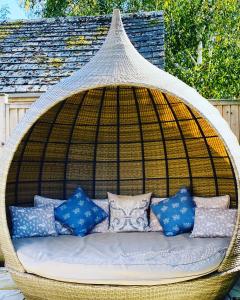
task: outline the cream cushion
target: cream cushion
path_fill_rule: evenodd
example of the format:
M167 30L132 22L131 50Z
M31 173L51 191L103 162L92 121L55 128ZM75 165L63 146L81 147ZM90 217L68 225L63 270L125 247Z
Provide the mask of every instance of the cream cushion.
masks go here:
M230 202L230 196L228 195L223 195L225 196L207 197L200 197L194 196L193 199L195 203L198 208L220 208L225 209L229 208Z
M141 231L145 231L149 230L148 223L148 219L147 212L150 202L151 197L151 193L133 196L117 195L108 192L109 205L110 209L110 225L109 230L113 232Z

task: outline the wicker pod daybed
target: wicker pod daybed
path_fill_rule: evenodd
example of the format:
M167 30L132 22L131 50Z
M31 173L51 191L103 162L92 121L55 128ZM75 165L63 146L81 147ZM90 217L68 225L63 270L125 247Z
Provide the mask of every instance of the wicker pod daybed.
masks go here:
M150 190L162 197L172 195L182 185L191 186L195 194L205 196L213 196L227 194L231 196L231 207L236 208L238 203L240 160L240 149L236 138L217 110L194 90L176 78L152 65L139 54L129 40L124 30L118 10L115 10L109 34L102 48L91 61L75 74L52 87L33 104L7 143L1 155L0 180L0 197L1 201L0 224L0 240L6 263L15 281L27 299L83 299L132 299L221 299L232 286L238 274L240 264L239 251L239 233L238 220L228 251L217 271L204 277L173 284L142 286L127 286L82 284L62 282L27 273L20 261L14 249L9 231L7 206L14 204L22 205L31 203L34 193L65 199L78 183L88 190L93 198L105 196L106 191L122 194L135 194L144 193Z

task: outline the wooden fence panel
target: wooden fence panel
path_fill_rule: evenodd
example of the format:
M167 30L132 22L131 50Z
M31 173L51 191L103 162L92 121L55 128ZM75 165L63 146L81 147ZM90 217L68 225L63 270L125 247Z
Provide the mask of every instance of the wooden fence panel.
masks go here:
M240 137L239 136L239 124L240 126L239 121L239 105L233 105L231 106L230 115L230 126L233 132L236 136L238 139L238 141Z
M221 105L215 105L215 106L219 111L222 116L223 114L223 106Z
M221 101L211 101L211 102L219 111L225 120L227 121L231 128L233 132L236 136L239 142L240 140L240 101L228 101L225 100Z
M8 99L7 95L0 95L0 149L2 148L6 140L6 104Z
M31 104L27 100L25 104L23 100L21 103L15 103L11 101L9 101L8 97L5 95L0 95L0 151L3 146L8 138L16 127L29 108Z
M25 114L28 109L29 109L30 105L28 104L7 104L6 107L6 139L9 137L17 125Z
M230 117L231 119L230 113L230 109L231 109L230 105L224 105L223 107L223 111L222 115L226 121L230 124L231 122L229 121L231 121Z

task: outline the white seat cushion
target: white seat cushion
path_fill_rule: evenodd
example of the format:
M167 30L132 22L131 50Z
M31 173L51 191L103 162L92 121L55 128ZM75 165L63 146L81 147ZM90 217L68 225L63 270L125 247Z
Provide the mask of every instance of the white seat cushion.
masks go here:
M147 285L171 283L187 280L207 274L216 270L224 257L229 242L229 238L190 238L188 234L184 234L173 237L165 237L162 233L156 232L134 232L130 233L99 233L91 234L85 237L65 236L37 238L18 239L14 241L17 254L20 260L27 272L39 275L48 278L63 281L81 283L104 284L137 285Z

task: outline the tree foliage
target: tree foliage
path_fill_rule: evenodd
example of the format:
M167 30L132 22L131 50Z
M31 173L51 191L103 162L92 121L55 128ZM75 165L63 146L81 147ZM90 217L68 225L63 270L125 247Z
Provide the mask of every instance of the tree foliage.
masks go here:
M108 14L112 12L113 8L119 8L124 12L150 11L157 10L164 10L164 18L166 34L165 38L166 70L197 89L200 93L209 98L240 98L240 92L240 1L238 0L130 0L117 0L113 1L107 0L22 0L26 8L41 16L47 17Z

